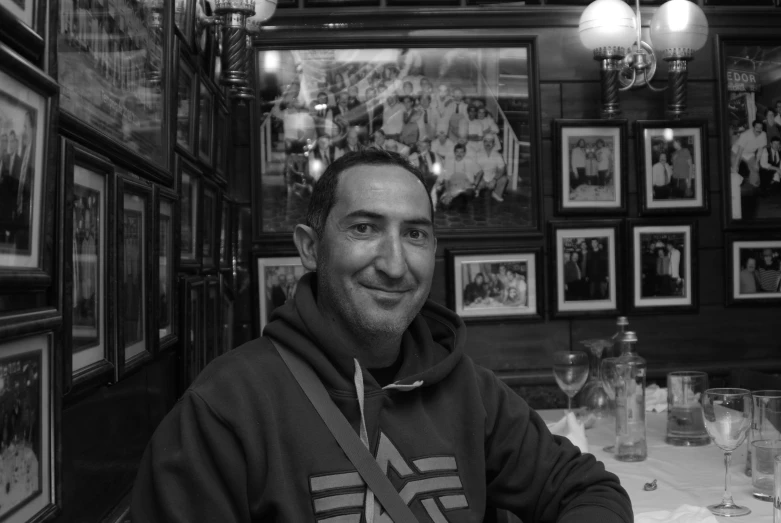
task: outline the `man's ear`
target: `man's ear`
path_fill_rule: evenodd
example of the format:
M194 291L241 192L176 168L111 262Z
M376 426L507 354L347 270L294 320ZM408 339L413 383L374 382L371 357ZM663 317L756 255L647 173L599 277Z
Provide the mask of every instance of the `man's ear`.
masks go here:
M309 271L316 271L317 267L317 251L319 240L318 236L314 229L308 226L301 224L297 224L294 230L293 237L295 245L297 249L303 266Z

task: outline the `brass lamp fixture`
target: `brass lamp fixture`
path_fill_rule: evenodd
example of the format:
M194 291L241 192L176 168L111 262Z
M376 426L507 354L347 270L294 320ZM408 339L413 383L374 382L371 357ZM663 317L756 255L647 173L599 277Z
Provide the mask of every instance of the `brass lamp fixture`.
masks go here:
M221 26L222 34L222 44L220 84L229 87L232 98L243 100L250 100L254 98L254 90L249 86L248 73L248 32L259 32L261 24L272 16L276 9L277 0L214 0L214 17L202 17L196 22L201 25L214 25Z
M619 92L644 86L656 92L669 91L667 113L670 118L678 119L686 112L686 95L687 65L696 51L702 48L707 40L708 30L707 18L699 7L688 0L670 0L657 9L650 23L652 46L641 40L641 24L640 1L635 0L635 12L622 0L596 0L585 9L581 16L579 27L581 41L586 48L593 50L595 59L601 62L602 102L602 117L608 119L620 116ZM668 86L661 89L655 88L651 83L657 64L657 51L668 64Z

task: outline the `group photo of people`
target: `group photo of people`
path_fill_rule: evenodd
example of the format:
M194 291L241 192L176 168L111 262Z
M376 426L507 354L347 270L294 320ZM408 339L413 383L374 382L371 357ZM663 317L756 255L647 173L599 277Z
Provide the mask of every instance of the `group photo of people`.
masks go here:
M739 294L744 295L771 293L781 294L781 243L775 248L750 248L740 249Z
M461 280L463 305L464 310L482 308L517 308L529 306L528 277L528 268L526 262L500 263L465 263L461 265L462 276Z
M529 182L529 136L516 136L514 128L528 129L528 123L511 121L502 111L506 88L501 93L496 69L484 64L498 63L505 52L518 52L526 49L394 49L270 51L258 53L259 86L264 100L261 148L262 186L269 205L264 207L264 227L285 226L305 205L317 180L331 163L350 151L374 148L400 153L423 173L427 188L433 199L438 220L445 226L457 225L463 214L497 220L523 219L530 211L526 186ZM512 95L528 97L528 85L523 85ZM513 138L504 144L509 131ZM525 199L525 207L516 205Z
M31 230L32 199L36 165L35 129L37 110L5 92L0 91L0 253L23 253L30 250Z
M616 201L616 175L618 162L614 136L608 135L578 134L567 135L567 141L569 164L569 192L567 197L570 202L581 202Z
M695 146L696 136L674 129L666 129L666 135L651 137L651 166L650 173L652 188L652 200L693 200L699 197L697 193L701 180L696 179L701 171L697 166L701 159L696 157L699 148Z
M563 249L564 301L604 300L611 299L609 282L610 274L610 267L608 237L586 237L582 238L563 238Z
M686 241L684 233L650 233L648 234L640 234L641 264L641 279L640 292L641 298L667 297L686 297L686 279L690 277L686 272L688 254L685 247Z
M297 257L293 262L284 264L277 265L269 264L259 268L259 274L262 280L259 283L261 287L261 296L264 301L264 306L261 311L261 328L265 325L273 311L285 303L288 299L292 298L297 287L298 281L306 271L300 263L300 261Z

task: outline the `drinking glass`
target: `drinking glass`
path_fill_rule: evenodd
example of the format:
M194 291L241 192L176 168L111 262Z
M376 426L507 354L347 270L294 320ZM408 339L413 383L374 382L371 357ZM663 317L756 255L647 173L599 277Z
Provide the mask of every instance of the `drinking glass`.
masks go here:
M600 378L604 387L605 392L612 403L615 404L616 396L616 384L620 379L620 378L616 364L619 359L616 357L609 357L603 359L600 363ZM616 446L612 445L603 447L603 451L610 453L614 452Z
M573 398L580 390L586 381L589 371L589 359L587 353L580 351L556 351L553 355L553 373L558 385L568 397L568 412L572 411L571 403Z
M714 515L727 517L747 515L752 511L746 507L740 506L734 503L730 490L730 465L732 452L745 441L752 418L752 409L753 405L750 391L745 389L729 388L707 389L703 396L702 406L706 429L713 442L724 451L725 475L725 489L721 503L711 505L707 507Z

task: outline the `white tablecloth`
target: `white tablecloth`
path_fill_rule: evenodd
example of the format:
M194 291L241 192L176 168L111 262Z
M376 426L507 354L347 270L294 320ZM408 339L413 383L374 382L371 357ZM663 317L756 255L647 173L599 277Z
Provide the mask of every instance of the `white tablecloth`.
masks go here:
M665 443L666 413L646 412L648 457L645 461L632 463L618 461L612 454L602 451L603 447L614 444L615 427L613 417L607 422L599 422L586 431L590 452L612 472L619 476L622 484L630 496L635 514L660 510L672 511L684 504L704 507L719 502L723 494L724 482L724 470L723 451L713 444L699 447L676 447ZM745 443L732 454L731 475L731 488L734 500L737 504L749 507L752 512L748 516L730 518L716 517L719 522L742 523L772 523L772 503L755 499L752 495L751 478L744 474L747 447ZM561 410L541 410L537 411L546 422L558 421L565 413ZM643 484L657 479L658 488L654 491L643 491Z

